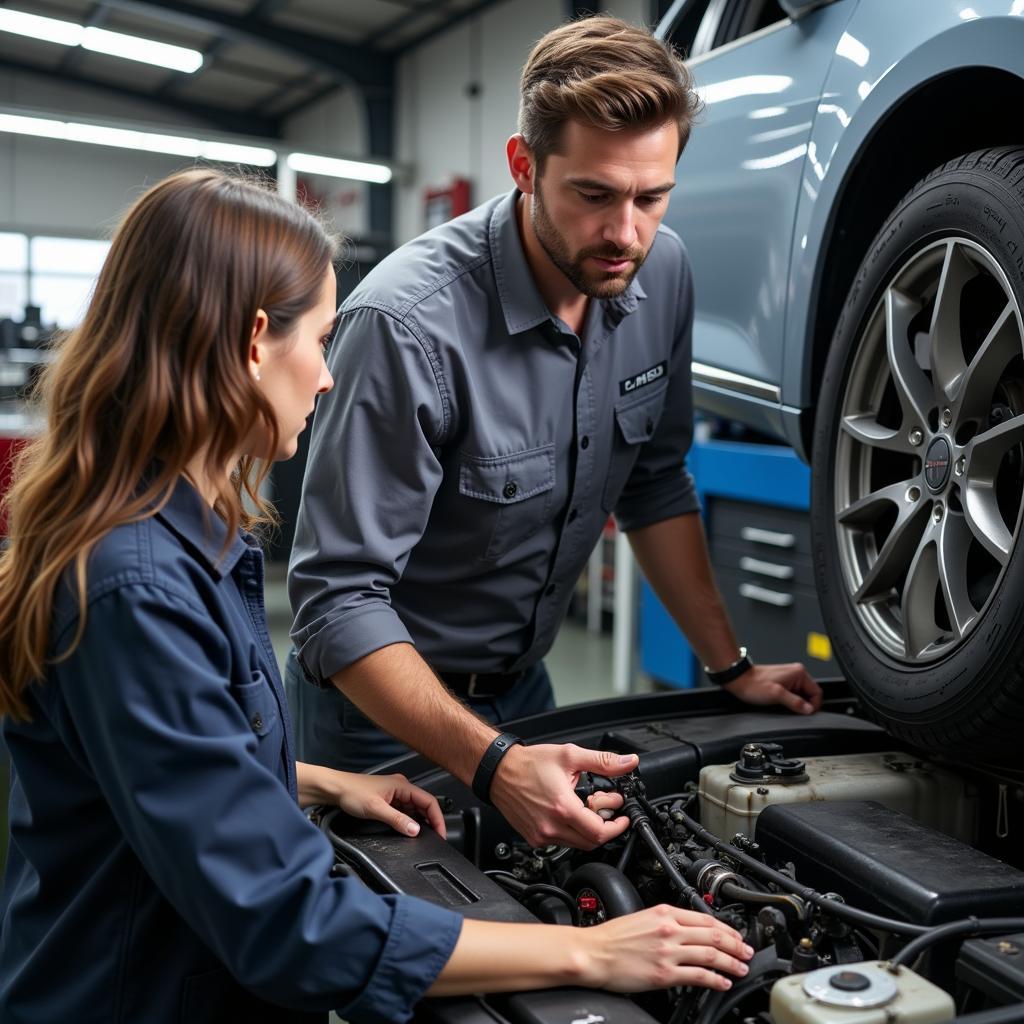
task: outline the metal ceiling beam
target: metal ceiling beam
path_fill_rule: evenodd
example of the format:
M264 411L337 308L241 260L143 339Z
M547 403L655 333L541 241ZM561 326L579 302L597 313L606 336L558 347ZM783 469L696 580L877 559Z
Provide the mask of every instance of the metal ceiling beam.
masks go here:
M234 40L258 44L290 55L314 66L342 84L355 84L363 87L390 89L392 82L392 61L389 54L370 50L364 45L351 45L246 15L241 15L202 6L189 0L101 0L106 6L185 26L195 30L227 37Z
M426 32L415 36L395 49L387 52L392 56L397 57L446 31L465 20L478 14L493 6L507 0L480 0L476 4L454 15L450 18ZM384 30L391 30L400 26L400 22L386 26ZM371 41L373 37L380 36L380 31L367 38L363 43Z
M170 96L164 97L156 96L149 90L119 85L93 78L80 72L49 69L27 62L1 57L0 68L42 76L64 84L79 85L99 90L125 98L158 105L206 123L220 131L272 139L281 138L281 124L278 118L262 116L248 111L236 111Z

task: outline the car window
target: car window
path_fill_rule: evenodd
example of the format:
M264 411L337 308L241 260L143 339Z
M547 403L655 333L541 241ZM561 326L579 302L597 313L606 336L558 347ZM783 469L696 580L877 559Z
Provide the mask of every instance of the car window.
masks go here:
M777 0L690 0L676 17L676 22L666 38L687 57L699 56L786 19L786 15ZM668 14L673 5L671 0L658 0L658 21Z

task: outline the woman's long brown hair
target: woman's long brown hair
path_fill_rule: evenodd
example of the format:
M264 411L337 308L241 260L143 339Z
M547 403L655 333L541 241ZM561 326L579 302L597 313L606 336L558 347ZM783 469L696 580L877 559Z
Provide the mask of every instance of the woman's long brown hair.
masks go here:
M262 185L204 168L177 173L149 190L131 207L116 233L82 323L63 340L36 393L47 417L44 431L19 454L7 502L9 545L0 556L0 716L28 717L24 688L44 677L48 660L67 657L79 642L86 616L88 554L102 537L117 526L148 517L164 505L189 463L204 451L204 470L209 480L221 481L214 507L234 535L239 525L249 527L272 516L257 490L269 467L244 457L227 480L224 472L260 421L277 447L274 413L249 373L249 347L258 309L268 313L270 335L285 339L301 316L315 305L327 269L336 245L314 217ZM56 589L64 573L77 592L80 615L77 633L68 648L52 653L50 631Z

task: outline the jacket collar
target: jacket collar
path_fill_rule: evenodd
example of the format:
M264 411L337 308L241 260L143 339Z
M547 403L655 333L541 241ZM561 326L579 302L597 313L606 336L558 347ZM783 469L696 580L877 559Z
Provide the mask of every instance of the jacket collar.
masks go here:
M246 551L252 546L250 536L241 531L228 543L228 526L206 503L192 484L184 476L179 478L168 500L155 515L187 545L215 578L220 579L231 573Z

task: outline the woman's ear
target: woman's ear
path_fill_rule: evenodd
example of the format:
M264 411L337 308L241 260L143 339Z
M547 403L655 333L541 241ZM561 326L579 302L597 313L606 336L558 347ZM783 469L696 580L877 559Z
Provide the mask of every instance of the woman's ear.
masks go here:
M257 382L261 379L261 368L266 357L267 349L266 339L269 326L269 317L261 307L257 312L255 317L250 340L249 359L249 365L250 373Z

